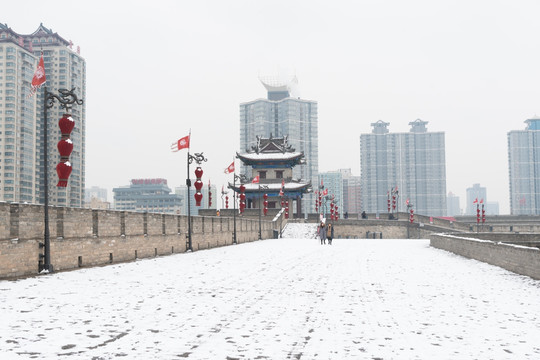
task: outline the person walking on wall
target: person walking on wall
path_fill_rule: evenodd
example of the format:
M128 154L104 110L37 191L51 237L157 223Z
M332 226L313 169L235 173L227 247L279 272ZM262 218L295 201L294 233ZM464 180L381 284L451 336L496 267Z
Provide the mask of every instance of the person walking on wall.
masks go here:
M326 243L326 228L324 222L321 222L320 226L319 227L319 236L321 241L321 245Z
M334 236L334 228L332 224L330 222L327 227L326 234L328 240L328 244L330 245L332 244L332 240Z

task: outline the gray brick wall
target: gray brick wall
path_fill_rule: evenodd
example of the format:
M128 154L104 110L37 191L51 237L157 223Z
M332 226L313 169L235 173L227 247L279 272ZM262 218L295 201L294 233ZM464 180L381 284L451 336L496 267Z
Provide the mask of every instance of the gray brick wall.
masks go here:
M442 249L462 256L495 265L518 274L529 276L535 279L540 279L540 249L515 245L501 243L488 240L482 240L447 234L433 234L430 238L430 245L436 248Z
M49 219L51 254L51 263L56 271L134 260L138 258L145 258L185 252L186 248L187 220L185 216L71 208L49 207ZM37 274L39 257L43 251L38 245L44 241L44 206L37 205L0 203L0 271L0 278L8 278ZM233 218L225 217L192 217L192 242L194 251L232 244ZM258 240L258 220L237 217L237 241L241 243ZM275 222L263 220L261 224L263 239L272 239L274 229L278 229L282 219Z

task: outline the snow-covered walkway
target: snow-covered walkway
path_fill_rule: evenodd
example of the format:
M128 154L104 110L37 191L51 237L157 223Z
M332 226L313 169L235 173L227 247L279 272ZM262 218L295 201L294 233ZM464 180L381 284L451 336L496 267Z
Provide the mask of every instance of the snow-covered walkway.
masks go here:
M131 359L492 359L540 359L540 282L482 263L429 247L428 240L335 240L333 245L322 245L312 237L314 226L297 225L288 228L283 239L263 241L104 267L61 273L15 281L0 281L0 359L110 359L120 357Z

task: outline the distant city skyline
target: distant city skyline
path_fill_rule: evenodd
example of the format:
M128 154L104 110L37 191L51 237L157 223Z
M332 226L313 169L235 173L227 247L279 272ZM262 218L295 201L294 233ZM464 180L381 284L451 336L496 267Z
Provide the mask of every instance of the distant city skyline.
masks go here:
M161 1L159 6L144 1L110 2L99 0L89 3L55 0L53 5L33 12L26 1L9 1L2 5L3 23L22 34L30 34L41 23L71 41L87 62L86 187L98 186L110 189L134 178L164 177L172 188L184 184L186 177L185 153L170 153L169 144L192 131L192 152L202 152L210 159L204 164L207 177L218 186L226 184L231 176L223 173L240 147L239 139L238 104L267 96L257 77L284 68L300 80L299 97L317 100L319 129L319 171L324 172L350 167L354 175L360 176L359 135L370 131L370 124L379 120L390 122L395 133L407 131L409 120L419 118L430 122L430 131L445 131L446 138L447 189L461 198L464 207L467 187L477 182L489 189L490 201L499 201L502 214L510 213L507 137L509 131L523 128L523 121L540 113L540 89L536 85L540 72L536 59L540 56L536 36L540 31L540 3L528 0L519 3L457 0L449 4L424 0L373 2L340 0L333 2L277 0L271 4L242 0L193 2ZM125 16L128 5L130 16Z

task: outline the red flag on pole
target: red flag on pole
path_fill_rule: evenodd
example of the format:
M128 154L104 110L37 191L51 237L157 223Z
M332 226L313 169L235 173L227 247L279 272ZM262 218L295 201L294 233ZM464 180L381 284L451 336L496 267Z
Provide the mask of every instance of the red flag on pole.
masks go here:
M176 152L180 150L185 148L189 148L190 140L190 135L189 135L180 139L176 142L171 145L171 150L174 152Z
M324 196L328 195L328 189L324 189L323 193L323 197Z
M38 89L46 82L46 77L44 65L43 54L42 52L38 65L38 66L34 74L31 84L31 89L30 93L28 97L29 97L33 96Z
M259 180L260 178L258 174L254 179L253 177L252 183L259 183Z
M473 202L473 204L478 203L478 198L476 198Z
M229 174L234 172L235 170L235 166L234 161L224 170L225 174Z
M284 179L282 179L282 184L280 189L279 196L284 196L284 188L285 186Z
M480 201L480 204L483 204L483 200L484 202L483 197Z

